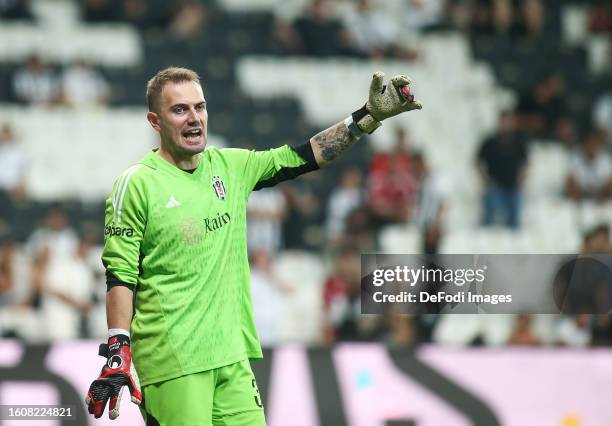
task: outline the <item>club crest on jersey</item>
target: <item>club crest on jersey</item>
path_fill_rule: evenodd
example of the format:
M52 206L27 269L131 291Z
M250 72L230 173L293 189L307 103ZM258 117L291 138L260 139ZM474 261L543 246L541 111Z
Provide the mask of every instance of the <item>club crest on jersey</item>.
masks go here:
M226 192L225 187L223 182L219 176L213 176L212 181L212 185L215 192L219 199L224 200L226 195Z

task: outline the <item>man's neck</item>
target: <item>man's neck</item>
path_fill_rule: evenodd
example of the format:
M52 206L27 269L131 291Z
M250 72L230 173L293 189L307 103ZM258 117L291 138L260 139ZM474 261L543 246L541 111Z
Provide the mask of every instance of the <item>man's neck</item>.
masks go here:
M187 157L182 157L174 156L170 153L162 148L157 150L157 155L166 161L180 169L185 170L191 170L196 169L199 165L200 159L200 155L195 155Z

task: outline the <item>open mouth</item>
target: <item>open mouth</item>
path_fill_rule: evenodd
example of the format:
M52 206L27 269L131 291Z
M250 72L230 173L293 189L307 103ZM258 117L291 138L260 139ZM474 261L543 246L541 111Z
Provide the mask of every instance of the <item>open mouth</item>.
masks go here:
M191 142L195 142L199 141L202 135L202 129L194 129L183 132L182 135L187 141Z

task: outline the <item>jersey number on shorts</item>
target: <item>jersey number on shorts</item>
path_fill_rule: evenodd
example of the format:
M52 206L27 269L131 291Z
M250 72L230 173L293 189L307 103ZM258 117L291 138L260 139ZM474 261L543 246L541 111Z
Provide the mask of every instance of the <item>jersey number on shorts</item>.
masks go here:
M256 391L256 395L254 395L255 402L258 407L262 408L263 406L263 404L261 403L259 391L257 386L255 378L253 378L252 381L252 386L255 390Z

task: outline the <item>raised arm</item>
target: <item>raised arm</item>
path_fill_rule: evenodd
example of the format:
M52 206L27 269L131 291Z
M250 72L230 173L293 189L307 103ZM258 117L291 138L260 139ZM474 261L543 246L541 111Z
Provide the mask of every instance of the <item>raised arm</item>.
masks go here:
M359 139L350 132L345 122L340 122L327 129L322 131L310 139L310 143L312 148L315 159L320 168L332 161L345 150Z
M378 71L373 75L367 103L345 120L336 124L312 137L310 142L315 159L319 167L323 167L335 159L344 151L366 133L370 134L377 128L382 125L382 121L406 111L423 108L421 102L415 101L409 87L412 79L402 75L393 77L388 85L383 85L384 73Z

